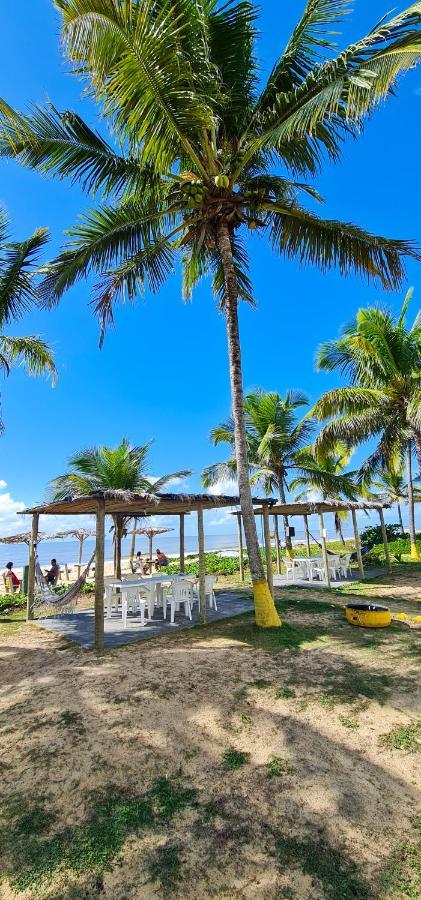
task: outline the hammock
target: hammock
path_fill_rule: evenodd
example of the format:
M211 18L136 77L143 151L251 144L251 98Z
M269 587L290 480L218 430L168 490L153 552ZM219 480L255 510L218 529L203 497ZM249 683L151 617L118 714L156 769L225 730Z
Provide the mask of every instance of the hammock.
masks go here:
M95 551L84 570L80 576L76 581L64 594L59 595L54 592L48 584L40 566L38 557L36 554L35 564L34 613L41 607L48 609L55 614L74 609L78 595L86 581L88 573L95 556Z

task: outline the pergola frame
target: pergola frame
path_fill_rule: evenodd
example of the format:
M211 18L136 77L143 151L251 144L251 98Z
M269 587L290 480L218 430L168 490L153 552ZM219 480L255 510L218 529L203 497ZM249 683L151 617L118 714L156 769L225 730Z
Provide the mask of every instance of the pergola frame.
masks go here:
M205 584L205 545L203 515L205 510L239 506L239 498L226 495L194 494L139 494L123 491L100 491L87 495L70 497L24 510L21 515L32 515L32 526L29 547L29 563L27 620L33 619L34 590L35 580L35 559L40 515L96 515L95 592L95 650L102 653L104 644L104 561L105 517L109 515L120 515L127 518L145 519L152 516L173 515L179 516L180 524L180 563L185 558L184 535L184 519L186 514L196 511L198 525L199 589L199 610L201 624L206 622ZM260 510L270 508L275 502L273 498L257 499L253 498L253 504L258 505Z
M364 578L364 568L356 512L359 510L376 511L379 515L385 552L387 574L391 572L391 563L383 510L390 507L391 503L339 501L321 501L317 502L296 502L285 504L274 503L266 504L254 510L255 514L263 517L264 542L266 561L267 580L273 596L273 576L271 554L269 515L273 515L275 537L278 533L278 520L279 516L290 518L296 516L302 516L304 520L308 553L310 557L310 550L308 524L308 516L317 514L319 518L320 535L325 573L326 586L331 587L328 562L328 555L324 523L324 514L342 511L351 512L352 518L358 565L360 577ZM242 529L241 511L233 513L237 517L238 527L240 562L240 578L244 580ZM277 541L277 571L280 575L280 564L279 545Z

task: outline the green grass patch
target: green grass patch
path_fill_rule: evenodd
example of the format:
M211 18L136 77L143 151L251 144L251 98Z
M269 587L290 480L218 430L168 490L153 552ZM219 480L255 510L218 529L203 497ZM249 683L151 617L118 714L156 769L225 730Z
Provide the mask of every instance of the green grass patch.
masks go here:
M248 762L250 757L249 753L230 747L223 752L223 766L226 771L230 771L237 770Z
M296 697L296 693L293 689L286 687L285 687L278 689L275 693L275 699L289 699L294 698Z
M405 726L398 726L388 733L382 734L379 738L379 743L383 746L392 749L400 750L411 753L416 752L421 749L421 720L410 723Z
M391 898L405 898L405 900L418 900L421 895L421 829L419 825L415 829L414 839L400 843L389 859L380 882L379 900L391 900Z
M355 730L360 727L359 723L357 719L352 717L348 717L344 715L338 715L338 721L346 728L350 730Z
M58 726L62 728L66 728L73 729L82 734L85 730L83 723L81 714L75 711L69 710L64 710L60 715L58 719Z
M282 836L277 838L276 843L277 857L281 870L285 872L298 866L302 869L303 873L318 881L321 889L320 895L326 900L371 900L373 895L367 883L360 872L356 863L347 857L339 850L321 840L317 841L308 840L297 837Z
M162 889L167 897L178 885L182 864L180 854L180 847L175 844L169 844L158 848L151 854L147 860L147 868L150 881L159 881Z
M108 869L117 858L127 837L147 828L166 827L178 813L188 806L195 805L195 790L184 786L180 779L171 781L162 778L155 781L149 790L141 796L130 796L112 785L88 797L88 810L85 820L80 824L50 833L50 828L54 823L54 816L40 803L28 808L22 803L20 812L15 804L6 809L5 822L1 836L1 842L7 853L9 865L4 867L13 887L18 891L30 889L37 890L57 876L79 875L86 872L99 876Z
M280 777L294 773L294 768L288 760L279 756L274 755L269 758L269 760L266 766L266 775L268 779L276 777Z

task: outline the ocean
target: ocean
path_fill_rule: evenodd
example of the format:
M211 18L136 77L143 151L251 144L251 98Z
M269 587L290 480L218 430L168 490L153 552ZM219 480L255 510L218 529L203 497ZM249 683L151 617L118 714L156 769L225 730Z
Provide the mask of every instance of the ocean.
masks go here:
M72 564L78 562L79 545L77 540L60 540L42 541L38 546L38 555L42 566L47 565L54 556L61 565L65 563ZM9 561L13 562L16 569L26 565L28 560L28 547L24 543L14 545L0 545L0 570ZM207 551L223 549L238 549L237 531L224 534L205 534L205 547ZM174 532L157 536L153 543L154 552L158 547L170 555L179 555L179 539L176 529ZM185 554L198 552L197 535L185 535ZM94 538L87 538L83 547L83 561L87 563L93 552L95 542ZM290 524L294 525L296 530L294 541L304 540L304 532L301 518L290 519ZM369 516L359 516L359 527L362 531L366 526L378 524L378 516L373 514ZM325 515L325 524L328 539L337 539L331 515ZM312 515L309 519L310 532L319 540L319 526L318 517ZM113 542L111 534L105 541L105 560L113 560ZM136 540L136 549L148 554L148 538L139 535ZM126 558L130 555L131 538L127 536L122 543L122 557ZM385 511L386 522L396 523L398 518L394 509ZM351 520L343 523L343 530L345 538L353 536ZM262 526L260 518L257 523L259 540L263 544ZM407 528L407 510L403 509L405 528ZM282 522L279 521L279 530L281 541L283 533Z

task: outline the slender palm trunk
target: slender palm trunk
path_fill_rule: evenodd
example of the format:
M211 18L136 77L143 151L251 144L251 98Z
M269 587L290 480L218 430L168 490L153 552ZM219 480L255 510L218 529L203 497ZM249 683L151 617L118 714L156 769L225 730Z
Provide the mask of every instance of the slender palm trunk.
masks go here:
M281 625L264 573L263 564L258 541L255 517L253 508L249 478L249 470L245 431L241 354L238 317L238 291L233 259L230 232L227 223L221 220L218 225L217 237L223 265L226 293L225 315L227 332L232 408L240 502L252 581L255 605L256 623L264 627Z
M122 517L118 515L113 516L114 528L114 573L116 578L121 579L121 552L122 530Z
M421 558L417 547L416 540L415 517L412 471L412 440L410 437L407 441L407 468L408 490L408 502L409 524L409 528L411 551L411 559L418 560Z
M283 516L283 524L284 528L285 540L286 552L291 559L293 556L293 548L292 541L289 535L289 521L287 516ZM282 475L277 478L279 496L282 504L286 503L285 491L284 486L283 476Z
M130 553L130 558L133 559L135 555L136 540L136 536L135 532L137 527L137 518L134 518L133 523L133 529L134 533L132 535Z
M401 530L402 535L404 535L405 534L403 522L401 507L399 502L397 502L397 507L399 522Z
M342 545L345 545L345 541L343 533L341 520L339 515L337 512L335 515L335 527L341 541Z

